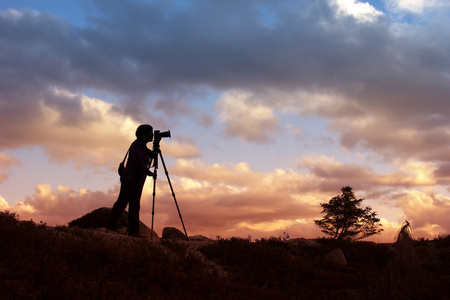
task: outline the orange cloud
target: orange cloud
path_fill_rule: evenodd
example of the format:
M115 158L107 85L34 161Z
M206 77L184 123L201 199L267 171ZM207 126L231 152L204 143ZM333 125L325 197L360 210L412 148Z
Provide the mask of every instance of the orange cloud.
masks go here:
M80 94L76 94L60 89L50 89L46 97L58 97L60 102L68 102L77 109L73 109L69 104L66 108L62 105L57 106L48 101L38 99L34 117L23 121L20 126L11 126L7 128L7 136L11 138L6 140L2 147L21 147L33 145L37 145L44 148L51 158L60 162L73 161L77 168L91 168L105 165L115 169L125 153L129 145L135 138L135 130L139 124L130 117L120 112L115 105L96 98L91 98ZM181 137L181 142L163 142L167 154L176 157L194 157L199 155L199 151L195 143L190 140L185 140ZM6 164L8 157L0 157L0 163Z
M45 222L51 225L64 225L73 220L97 208L105 206L112 206L118 193L118 188L117 186L104 192L96 191L89 191L82 189L76 191L64 186L58 186L54 191L49 184L39 184L35 186L35 191L31 197L27 197L24 202L16 202L13 207L9 205L1 209L14 211L19 215L20 219L32 219L36 222Z
M3 171L6 170L12 165L21 165L21 162L17 159L10 155L5 153L0 153L0 183L6 180L7 180L8 176L7 172Z
M191 158L200 156L200 151L194 141L191 139L180 137L179 140L181 142L175 141L170 140L166 142L164 139L161 143L161 147L164 148L164 156L167 155L176 158Z
M266 174L253 171L246 163L209 165L197 160L178 159L171 173L171 182L175 193L178 206L189 235L202 234L213 238L219 235L223 237L237 236L258 238L281 235L288 231L291 237L313 238L324 235L314 223L314 219L322 217L320 203L327 202L339 192L340 185L333 189L325 183L333 176L338 176L340 165L333 160L322 158L321 164L317 162L316 169L309 165L311 169L317 170L324 167L325 162L329 165L331 173L316 172L304 175L287 170L278 169ZM385 192L378 189L379 178L367 181L371 190L370 203L383 204L387 207L397 206L402 212L392 217L387 209L378 210L376 206L371 205L381 219L385 230L380 236L372 236L369 240L391 242L397 233L401 222L406 219L414 226L415 236L433 237L433 234L449 233L450 229L446 216L450 211L448 198L435 194L407 190L399 194L393 190ZM36 185L35 193L24 201L7 208L17 212L23 219L32 218L36 221L41 220L50 224L64 224L102 206L111 207L118 196L118 185L106 191L90 191L82 189L76 191L67 187L59 186L54 190L47 184ZM160 234L164 227L171 226L181 228L181 221L167 180L161 173L156 184L154 228ZM153 204L153 180L149 177L144 188L141 201L141 220L149 226L151 225ZM361 172L360 175L369 177L372 172ZM7 205L6 201L0 201L3 210ZM342 183L350 178L342 178ZM357 190L358 197L363 197ZM318 176L325 173L325 177Z
M338 182L342 183L341 185L356 183L360 186L398 186L405 187L428 186L436 184L437 180L434 173L436 168L434 163L409 160L403 162L399 162L395 164L398 170L385 174L378 174L369 167L351 163L349 164L344 164L337 161L333 158L322 155L320 156L310 156L304 157L296 163L299 168L305 168L309 170L310 174L322 180L326 179L329 182Z
M297 223L296 219L309 219L318 214L319 208L317 202L323 198L306 189L303 195L299 196L300 189L309 185L290 186L292 182L299 181L302 177L295 173L278 170L266 175L252 171L245 162L235 165L208 165L198 162L180 160L174 169L172 183L182 215L190 234L201 234L214 237L218 235L225 236L245 232L259 232L259 236L273 235L284 227L291 227ZM75 191L69 188L60 186L53 190L49 184L36 185L35 193L23 202L17 202L12 209L25 219L32 218L37 221L41 220L50 224L64 224L96 208L103 206L111 207L117 196L119 187L103 192L96 192L84 190ZM163 175L157 181L155 209L156 213L155 229L160 231L167 226L180 227L180 221L170 189ZM141 218L146 224L151 225L152 195L153 181L150 177L145 186L141 202ZM193 178L184 176L194 174Z
M10 206L6 200L7 199L4 199L1 195L0 197L0 210L2 211L7 210L11 207Z
M398 195L397 204L404 212L404 218L410 222L412 226L414 236L417 237L433 238L439 235L448 234L450 231L450 220L448 217L450 214L450 198L438 194L432 190L424 192L422 192L415 190L407 190Z

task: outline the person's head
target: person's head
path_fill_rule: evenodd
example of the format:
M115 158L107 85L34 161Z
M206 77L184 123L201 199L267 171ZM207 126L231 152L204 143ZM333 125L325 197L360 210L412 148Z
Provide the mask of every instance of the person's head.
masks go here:
M148 142L152 140L153 138L153 128L152 126L147 124L145 124L138 126L138 127L135 134L137 138L146 141L144 142Z

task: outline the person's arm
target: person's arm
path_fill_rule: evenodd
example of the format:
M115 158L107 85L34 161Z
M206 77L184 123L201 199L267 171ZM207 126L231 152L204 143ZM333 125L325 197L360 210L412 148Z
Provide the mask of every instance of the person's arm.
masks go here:
M147 148L146 153L147 151L147 156L151 159L155 159L155 158L157 154L156 152Z

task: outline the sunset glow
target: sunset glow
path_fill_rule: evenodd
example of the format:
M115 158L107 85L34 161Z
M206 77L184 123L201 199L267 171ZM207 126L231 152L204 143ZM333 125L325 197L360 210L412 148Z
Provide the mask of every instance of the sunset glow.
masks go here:
M188 234L211 237L281 237L287 231L291 238L315 238L324 235L313 220L321 217L321 204L339 194L342 186L351 186L358 198L364 198L363 206L371 206L381 220L384 232L367 240L391 242L405 220L410 221L413 237L433 238L450 232L450 65L448 57L450 50L450 4L445 1L402 0L240 1L195 1L125 0L113 3L95 0L57 1L7 0L0 3L0 210L16 212L20 219L46 222L50 225L63 225L99 207L112 207L120 188L117 168L132 141L137 125L147 123L159 130L170 130L172 137L161 140L161 149ZM155 230L159 235L168 226L180 228L181 223L161 164L156 185ZM141 221L151 223L153 180L149 177L145 185L141 202Z

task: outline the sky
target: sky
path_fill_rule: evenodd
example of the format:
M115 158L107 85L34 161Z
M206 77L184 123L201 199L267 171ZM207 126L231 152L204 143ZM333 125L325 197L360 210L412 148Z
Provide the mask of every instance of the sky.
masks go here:
M357 198L363 198L362 207L370 206L378 215L385 231L366 240L391 243L405 219L411 223L413 237L433 238L450 233L450 2L443 0L305 0L301 1L135 0L110 1L104 0L2 0L0 4L0 210L15 212L21 219L61 226L99 207L111 207L117 198L120 185L117 168L132 141L138 124L151 124L156 130L171 130L171 138L162 139L161 150L188 235L253 238L281 237L287 232L291 238L315 238L325 236L313 221L324 216L320 205L341 194L341 187L351 186ZM154 228L159 236L164 227L182 227L164 170L160 165L156 187ZM153 179L148 178L141 199L141 221L151 227Z

